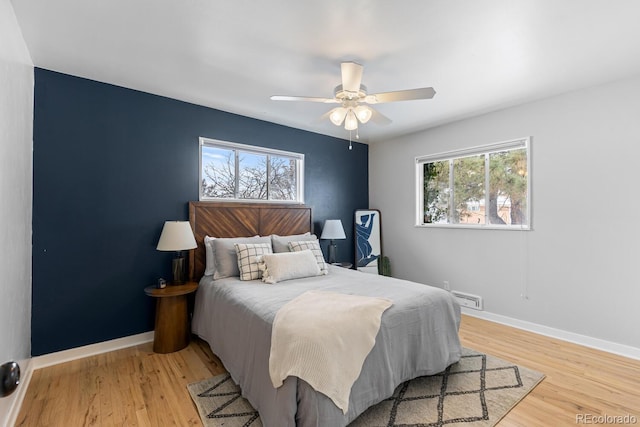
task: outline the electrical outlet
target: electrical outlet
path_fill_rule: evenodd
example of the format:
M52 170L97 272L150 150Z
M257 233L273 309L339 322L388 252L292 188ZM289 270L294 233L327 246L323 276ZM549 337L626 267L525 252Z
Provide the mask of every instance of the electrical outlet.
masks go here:
M449 281L445 280L444 282L443 280L444 289L448 291L452 290L451 289L450 286Z

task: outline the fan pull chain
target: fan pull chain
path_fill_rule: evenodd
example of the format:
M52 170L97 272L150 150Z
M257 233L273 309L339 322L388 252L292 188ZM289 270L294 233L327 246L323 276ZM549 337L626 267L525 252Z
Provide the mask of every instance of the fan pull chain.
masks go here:
M353 149L352 144L352 132L353 131L349 130L349 150L351 150ZM356 132L355 139L359 140L359 132L358 128L356 128Z

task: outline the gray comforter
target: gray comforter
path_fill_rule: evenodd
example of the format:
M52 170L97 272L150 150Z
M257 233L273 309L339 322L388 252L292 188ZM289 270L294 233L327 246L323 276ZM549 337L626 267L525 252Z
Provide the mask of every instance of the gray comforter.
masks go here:
M369 407L390 396L398 385L406 380L443 371L447 366L458 361L461 353L458 331L460 319L460 308L451 295L442 289L397 279L373 275L332 266L329 275L282 282L270 286L259 281L240 281L237 277L213 281L210 277L204 277L197 292L192 326L193 332L208 342L214 352L222 361L236 383L240 385L243 395L259 411L264 427L310 426L317 427L345 426ZM327 397L296 377L288 377L282 386L276 389L272 386L268 370L272 324L275 314L286 302L313 288L348 294L385 297L393 300L393 306L384 313L374 347L365 360L362 371L352 388L349 403L349 409L346 415Z

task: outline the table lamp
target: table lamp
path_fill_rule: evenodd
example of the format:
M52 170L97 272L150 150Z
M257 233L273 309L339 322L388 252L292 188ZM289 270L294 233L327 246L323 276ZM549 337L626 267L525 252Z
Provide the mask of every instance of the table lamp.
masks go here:
M157 247L158 251L175 251L176 255L172 263L173 280L172 284L181 284L185 282L185 258L182 251L196 248L197 244L190 225L189 221L166 221L163 228Z
M346 239L346 237L343 226L341 220L337 219L333 219L325 221L322 233L320 238L330 240L330 243L328 247L328 262L332 264L336 262L337 251L337 247L334 240L337 239Z

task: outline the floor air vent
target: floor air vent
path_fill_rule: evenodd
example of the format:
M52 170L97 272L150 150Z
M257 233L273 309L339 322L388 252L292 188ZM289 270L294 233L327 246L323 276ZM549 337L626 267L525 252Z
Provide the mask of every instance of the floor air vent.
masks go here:
M479 310L483 310L483 302L482 297L475 295L462 292L458 291L450 291L454 296L461 306L473 309Z

